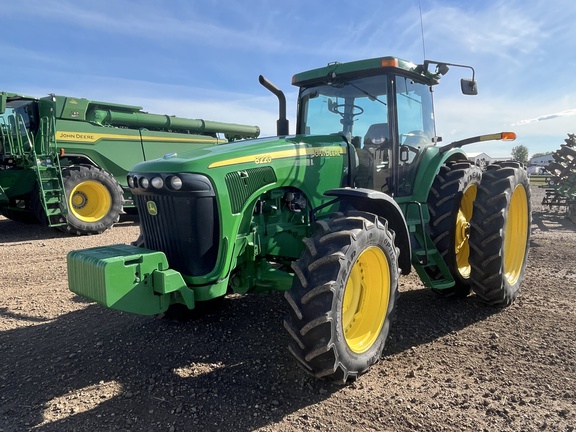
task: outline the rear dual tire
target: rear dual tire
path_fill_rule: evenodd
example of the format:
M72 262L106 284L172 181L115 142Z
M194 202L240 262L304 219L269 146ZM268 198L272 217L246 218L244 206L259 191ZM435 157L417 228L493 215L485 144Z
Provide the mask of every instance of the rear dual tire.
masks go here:
M431 187L428 199L428 206L431 218L429 226L430 236L448 267L455 282L454 288L433 290L440 295L464 297L469 294L471 285L470 276L471 269L469 261L470 247L469 243L470 225L477 191L482 175L481 169L468 161L450 161L442 166ZM428 273L432 279L442 277L438 268L427 268Z
M483 175L474 204L474 210L471 221L470 250L470 257L472 289L483 302L496 306L508 306L517 298L526 267L530 238L531 215L530 190L527 173L518 163L508 162L489 166Z
M529 181L526 171L517 162L504 162L491 165L482 173L477 167L466 161L449 162L442 167L433 184L428 200L431 217L430 228L431 237L448 266L455 281L454 288L434 291L443 295L466 296L472 289L481 301L491 305L500 306L510 305L517 297L526 267L530 236L531 213ZM431 269L428 273L434 278L434 272L438 269Z

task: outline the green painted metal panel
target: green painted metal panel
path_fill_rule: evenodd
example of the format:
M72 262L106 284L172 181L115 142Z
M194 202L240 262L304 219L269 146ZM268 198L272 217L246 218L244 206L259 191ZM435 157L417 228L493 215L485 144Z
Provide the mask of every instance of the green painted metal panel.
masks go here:
M131 170L131 174L149 173L203 173L212 183L216 194L220 231L218 244L223 245L232 240L238 247L220 247L216 266L209 274L196 276L184 275L189 285L206 285L220 282L242 259L238 256L245 253L250 240L245 231L249 225L256 200L268 191L288 187L301 191L309 203L310 208L315 208L333 199L324 195L323 191L344 185L347 171L348 146L339 135L299 136L286 138L253 140L200 149L175 156L140 163ZM293 232L288 231L268 232L269 237L278 234L274 239L263 239L266 252L286 250L288 255L297 257L302 247L301 239L307 223L301 220L302 227ZM278 220L287 226L294 225L294 221ZM327 208L318 215L328 213L335 209ZM292 243L298 243L299 248L294 247Z
M248 169L244 171L234 171L226 174L225 179L229 192L232 210L233 213L240 213L245 204L252 194L263 187L275 183L277 179L272 167L265 167Z
M165 253L158 251L152 251L127 245L121 244L69 252L67 261L69 289L73 292L107 307L144 315L151 315L158 314L166 310L170 302L171 293L187 288L181 276L175 272L168 271L168 265Z
M293 76L292 83L297 86L307 85L308 83L320 80L327 80L330 76L345 75L353 75L366 76L372 73L384 72L384 68L395 68L399 73L419 75L422 80L427 80L431 85L437 83L437 77L430 73L423 70L422 66L417 65L409 61L394 57L387 56L343 63L337 62L329 63L327 66L299 73Z

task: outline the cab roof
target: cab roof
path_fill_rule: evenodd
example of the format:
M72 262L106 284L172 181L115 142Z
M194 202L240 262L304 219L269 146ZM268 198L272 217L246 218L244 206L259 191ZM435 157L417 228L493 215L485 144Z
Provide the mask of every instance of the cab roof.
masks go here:
M340 75L344 75L348 77L371 75L375 75L390 69L394 69L403 74L413 75L426 82L431 85L438 84L438 75L428 72L423 66L395 57L387 56L385 57L380 57L343 63L337 62L329 63L327 66L295 74L292 79L292 84L299 87L306 86L318 82L324 82L328 79L333 79Z

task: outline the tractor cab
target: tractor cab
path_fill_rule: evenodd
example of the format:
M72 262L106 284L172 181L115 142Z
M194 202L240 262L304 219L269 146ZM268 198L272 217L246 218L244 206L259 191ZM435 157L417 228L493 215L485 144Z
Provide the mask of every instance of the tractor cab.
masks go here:
M391 57L343 64L333 63L324 68L296 75L292 83L300 87L297 134L329 135L340 134L354 147L357 159L353 186L378 190L394 196L411 195L418 159L425 148L436 144L436 139L431 86L438 83L438 75L429 73L420 66Z

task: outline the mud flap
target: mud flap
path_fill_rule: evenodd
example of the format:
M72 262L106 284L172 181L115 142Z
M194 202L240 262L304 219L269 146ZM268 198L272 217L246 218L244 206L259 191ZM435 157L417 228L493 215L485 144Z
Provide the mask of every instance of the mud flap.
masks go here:
M194 294L186 285L180 273L168 268L167 258L163 252L122 244L70 251L67 258L68 284L71 291L85 298L110 308L143 315L155 315L164 312L171 303L183 303L190 309L194 308Z

